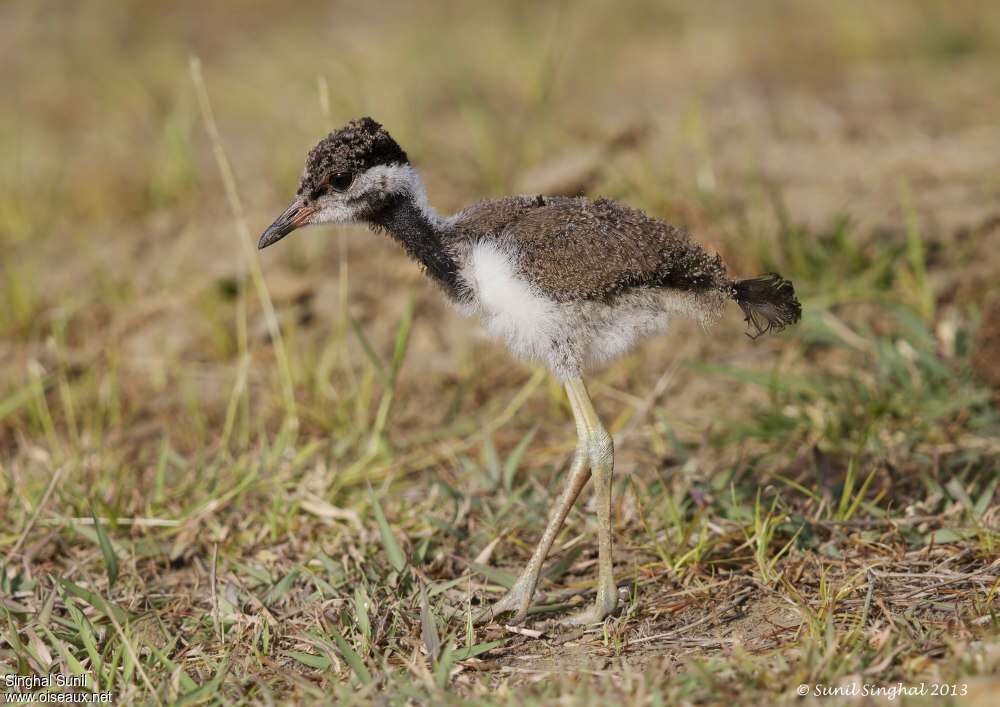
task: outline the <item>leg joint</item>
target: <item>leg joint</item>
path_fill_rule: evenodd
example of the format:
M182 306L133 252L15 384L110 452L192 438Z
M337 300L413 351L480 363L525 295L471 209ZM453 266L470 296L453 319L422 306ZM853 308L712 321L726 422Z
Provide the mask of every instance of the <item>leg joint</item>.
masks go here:
M612 465L614 450L613 439L607 431L603 429L593 431L588 441L590 456L592 465L596 468L606 468Z

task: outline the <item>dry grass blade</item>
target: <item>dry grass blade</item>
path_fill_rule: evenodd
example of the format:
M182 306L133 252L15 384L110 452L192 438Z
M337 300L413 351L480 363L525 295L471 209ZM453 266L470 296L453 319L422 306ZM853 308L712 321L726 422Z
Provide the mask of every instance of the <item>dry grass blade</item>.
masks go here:
M31 530L37 522L40 515L43 510L48 503L54 491L63 479L66 469L66 465L60 465L53 474L44 492L42 497L24 528L19 535L17 540L6 555L5 564L10 564L13 557L17 554Z
M279 367L286 411L290 422L294 427L297 423L297 418L293 379L284 341L270 294L263 276L243 207L237 188L235 176L225 152L202 73L200 60L193 56L190 61L190 70L206 130L209 136L217 166L223 182L232 217L236 225L238 240L258 298L264 311L265 318Z
M421 583L420 592L421 626L422 639L433 664L437 662L441 652L441 643L435 619L431 611L425 586Z

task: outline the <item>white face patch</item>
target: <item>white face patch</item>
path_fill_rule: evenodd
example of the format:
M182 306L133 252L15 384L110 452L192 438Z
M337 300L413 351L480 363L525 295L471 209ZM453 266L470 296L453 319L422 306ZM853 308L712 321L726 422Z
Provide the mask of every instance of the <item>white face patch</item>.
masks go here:
M375 165L356 176L351 186L345 192L331 192L318 199L319 208L311 220L312 223L349 223L357 220L362 210L359 206L352 206L350 202L365 198L364 195L374 193L400 195L408 195L418 209L431 224L438 224L443 220L429 204L423 182L414 168L409 164Z
M344 200L344 194L335 193L322 196L317 201L318 209L310 218L309 222L313 224L327 224L350 223L357 221L356 210L350 207Z

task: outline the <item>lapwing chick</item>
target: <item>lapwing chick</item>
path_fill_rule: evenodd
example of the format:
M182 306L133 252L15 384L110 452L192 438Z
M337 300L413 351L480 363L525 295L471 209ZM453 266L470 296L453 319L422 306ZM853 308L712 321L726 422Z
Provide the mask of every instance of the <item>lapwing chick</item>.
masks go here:
M597 623L616 611L619 593L613 576L611 510L613 442L594 409L583 379L584 373L623 354L642 338L663 332L672 318L683 317L709 324L718 318L729 300L741 307L752 338L782 329L800 320L801 309L791 282L774 273L750 279L732 279L719 256L705 251L687 232L612 200L539 196L516 196L480 201L451 216L440 216L428 203L422 182L403 150L380 124L365 116L324 137L309 153L294 201L261 235L259 249L276 243L297 228L324 223L363 223L395 240L460 311L480 318L487 330L504 341L517 359L541 362L563 383L576 423L578 441L566 484L554 506L534 553L509 592L479 614L480 623L511 611L513 624L525 620L545 558L584 485L593 474L598 524L598 573L595 603L566 621L571 624Z

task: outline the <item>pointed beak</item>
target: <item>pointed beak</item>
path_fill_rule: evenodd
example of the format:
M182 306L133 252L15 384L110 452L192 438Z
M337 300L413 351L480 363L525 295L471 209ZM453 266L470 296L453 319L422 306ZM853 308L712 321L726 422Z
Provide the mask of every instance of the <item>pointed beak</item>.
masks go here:
M293 231L309 223L309 219L316 210L315 206L307 205L303 197L297 197L287 209L269 226L263 232L258 243L258 249L262 249L275 243Z

